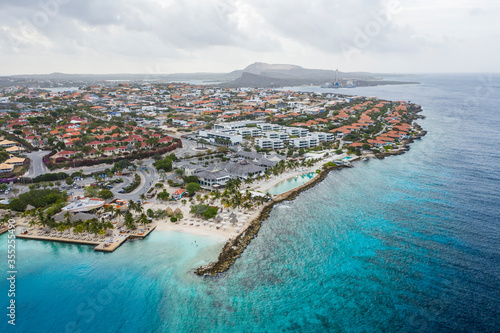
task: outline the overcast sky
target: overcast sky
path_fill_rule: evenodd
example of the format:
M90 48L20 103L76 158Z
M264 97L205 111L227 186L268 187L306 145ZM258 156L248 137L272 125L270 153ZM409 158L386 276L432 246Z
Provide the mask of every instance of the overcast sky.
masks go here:
M212 0L0 0L0 75L62 72L67 73L141 73L224 72L243 68L256 61L299 65L307 68L338 69L342 71L362 71L396 73L433 72L500 72L500 1L487 0Z

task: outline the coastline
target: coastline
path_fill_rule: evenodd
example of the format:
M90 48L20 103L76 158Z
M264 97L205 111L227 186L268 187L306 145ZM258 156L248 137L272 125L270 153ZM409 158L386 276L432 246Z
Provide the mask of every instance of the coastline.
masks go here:
M235 238L229 240L224 246L219 256L217 261L201 267L195 270L195 274L202 276L216 276L227 271L241 255L250 243L252 239L256 237L262 224L269 216L275 205L285 201L289 201L294 199L301 193L313 187L317 184L324 180L330 171L345 168L345 166L327 167L317 176L306 183L277 196L269 202L263 205L257 217L251 221L247 229L245 230Z
M263 223L269 216L275 205L285 201L290 201L295 199L298 195L323 181L331 171L338 170L351 166L350 165L329 166L321 170L319 174L306 183L279 195L276 195L272 200L261 207L255 219L251 220L247 228L236 237L228 240L221 251L216 261L209 264L197 268L193 273L205 277L210 276L215 277L228 271L250 243L253 238L257 237L259 231ZM400 155L409 151L409 143L411 143L427 134L418 124L419 134L403 141L404 146L400 149L368 156L365 157L374 157L380 159L394 155ZM283 181L299 175L307 173L317 169L317 167L313 166L304 170L296 171L282 175L275 181L271 184L267 184L262 188L269 188ZM326 162L335 159L331 157L321 161ZM359 161L359 157L351 160L352 162ZM259 185L255 184L252 188Z
M191 226L187 226L180 224L173 223L166 221L157 224L156 231L167 232L180 232L187 233L199 236L206 236L221 240L227 241L228 237L228 233L221 230L216 230L214 227L211 231L204 228L194 228Z

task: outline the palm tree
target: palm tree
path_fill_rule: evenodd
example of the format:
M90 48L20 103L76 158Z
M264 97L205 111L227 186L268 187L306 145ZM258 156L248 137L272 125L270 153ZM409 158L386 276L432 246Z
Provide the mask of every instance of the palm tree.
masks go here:
M42 210L38 210L37 215L38 213L38 216L39 224L43 226L46 226L47 222L46 218L43 211Z
M142 212L139 218L139 222L144 226L149 223L149 221L147 215L143 213Z
M8 220L10 219L10 215L4 215L4 217L0 219L0 227L3 227L4 225L8 224Z
M73 233L77 235L84 231L84 227L82 223L81 225L81 220L78 220L78 224L75 225L73 229Z
M144 201L145 199L146 201L146 197L145 193L142 193L139 197L140 199Z
M137 213L141 213L143 212L143 208L142 203L137 203L135 206L135 210Z
M215 190L217 191L214 191L214 198L215 200L220 199L221 195L221 194L219 190Z
M103 221L102 228L105 229L114 229L114 227L113 223L112 223L108 220L104 222Z
M64 218L66 222L66 223L70 224L71 222L71 213L68 211L67 210L64 214Z
M117 206L114 210L114 216L118 218L118 221L122 220L119 218L123 216L124 216L124 212L120 209Z
M135 211L137 205L136 202L132 201L134 200L129 200L128 205L129 210L134 211Z

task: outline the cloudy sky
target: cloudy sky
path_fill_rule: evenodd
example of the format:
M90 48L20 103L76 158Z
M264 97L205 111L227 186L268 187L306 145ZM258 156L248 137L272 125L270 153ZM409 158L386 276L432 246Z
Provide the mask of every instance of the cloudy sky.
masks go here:
M410 73L419 72L500 72L500 1L489 0L207 0L0 0L0 75L62 72L67 73L142 73L225 72L243 68L256 61L272 63L294 64L309 68L338 69L342 71L358 71Z

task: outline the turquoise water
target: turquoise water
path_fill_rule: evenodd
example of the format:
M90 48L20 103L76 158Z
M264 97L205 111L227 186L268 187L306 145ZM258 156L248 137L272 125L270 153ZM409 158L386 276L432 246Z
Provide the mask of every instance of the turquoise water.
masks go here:
M313 172L314 173L309 173L305 174L285 180L279 183L268 191L270 194L277 195L284 193L293 189L308 182L310 180L317 174Z
M343 161L348 161L352 159L354 157L349 156L347 156L341 159Z
M500 157L498 151L500 144L498 98L486 92L500 90L499 77L485 77L449 75L410 77L410 81L422 81L422 85L386 86L349 89L349 93L374 96L395 100L409 100L422 104L427 119L418 121L430 134L415 142L406 154L357 164L352 168L332 172L325 180L293 201L275 208L252 243L229 271L218 278L200 278L192 273L196 267L216 258L222 244L209 238L175 233L155 232L145 240L125 244L112 254L97 253L88 247L18 240L18 324L15 330L8 327L4 318L0 323L0 332L364 332L497 332L500 325L500 193ZM0 282L1 307L5 309L7 284L3 278ZM6 234L0 237L0 247L6 250ZM4 259L0 269L6 271Z

